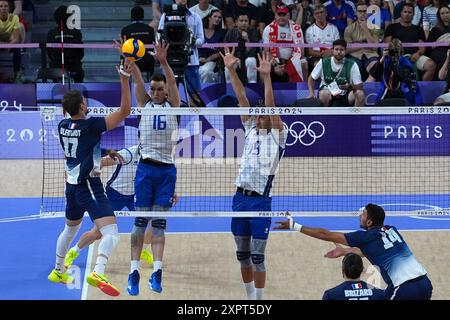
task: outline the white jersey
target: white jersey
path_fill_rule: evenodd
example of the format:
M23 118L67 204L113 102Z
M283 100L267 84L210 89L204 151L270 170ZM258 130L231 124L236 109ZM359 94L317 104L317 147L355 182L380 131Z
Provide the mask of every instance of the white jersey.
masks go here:
M252 117L243 123L245 131L245 142L238 176L235 183L239 187L248 190L254 191L262 195L268 196L272 195L271 191L275 174L277 171L279 162L284 153L287 136L286 130L281 131L273 129L266 134L256 128L256 117Z
M123 195L134 195L134 184L136 173L137 165L139 161L140 157L139 151L139 147L140 146L136 145L129 148L121 149L118 153L123 157L125 162L116 166L116 169L105 186L111 187L118 192Z
M314 24L307 28L305 36L306 43L310 44L317 43L332 45L334 41L340 38L339 32L336 26L332 24L328 23L326 25L323 29L314 23ZM321 47L315 47L311 49L314 51L321 51Z
M175 145L176 147L178 136L178 125L177 116L163 115L142 115L139 125L140 141L140 151L142 159L150 159L165 163L174 163ZM150 101L148 101L144 108L170 108L171 104L167 101L162 104L156 104Z

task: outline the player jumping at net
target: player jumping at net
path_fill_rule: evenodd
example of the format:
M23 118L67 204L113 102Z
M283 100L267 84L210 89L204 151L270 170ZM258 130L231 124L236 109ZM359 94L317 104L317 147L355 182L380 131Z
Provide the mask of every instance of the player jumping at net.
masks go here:
M117 297L121 292L104 276L107 261L119 240L119 235L115 216L104 190L100 177L100 166L101 158L100 141L103 132L114 129L131 113L131 97L129 79L126 75L132 63L127 60L118 70L120 75L121 91L120 109L105 117L93 117L87 118L87 107L86 100L79 91L71 91L65 94L62 101L63 110L70 115L70 119L64 119L58 125L58 131L60 142L65 154L66 188L65 192L66 200L66 207L65 214L66 220L65 227L57 240L55 269L49 274L48 279L53 282L69 284L75 280L66 273L64 260L70 244L79 230L85 211L87 211L91 219L102 235L98 250L94 271L89 274L86 279L89 285L97 287L106 294Z
M134 198L134 183L136 172L137 164L140 157L139 148L138 144L133 146L116 151L110 150L107 156L103 157L101 163L101 167L118 165L106 184L105 190L113 211L118 211L127 208L131 211L135 211ZM101 239L101 234L95 225L92 229L84 233L80 238L76 245L69 250L65 258L65 265L66 269L70 268L74 261L78 256L81 250L95 241ZM142 250L141 259L145 261L150 265L153 265L153 254L146 248ZM151 228L148 228L145 234L144 245L150 245L151 241Z
M177 139L177 133L178 125L177 116L163 115L142 115L139 125L140 143L140 150L141 156L137 168L135 183L135 203L137 211L151 211L168 212L174 203L176 178L176 168L174 164L174 156ZM143 245L145 230L150 220L152 227L152 235L151 246L154 257L153 272L148 282L150 289L158 293L162 293L162 271L165 240L166 218L154 217L150 219L146 217L137 217L135 221L131 235L131 272L128 279L127 293L134 296L139 294L139 261ZM151 79L149 92L147 93L142 75L138 67L134 65L131 72L134 82L135 94L139 107L146 108L163 108L180 107L181 102L175 76L167 61L167 52L169 45L163 42L155 43L155 56L163 69L165 76L160 74L154 74Z
M233 200L232 207L233 211L271 211L271 191L275 174L280 160L284 153L287 134L280 116L240 116L245 130L245 142L238 176L236 182L237 190ZM271 223L271 218L232 218L231 229L235 239L237 259L241 266L241 273L248 299L253 300L261 300L263 296L266 276L265 262L265 251ZM234 66L239 60L234 54L234 47L230 53L229 48L225 48L225 55L221 54L225 65L230 75L232 86L237 98L240 107L249 107L250 105L245 93L245 89L236 72ZM257 69L264 84L265 107L274 107L275 103L270 75L272 58L269 53L258 55L260 65Z
M416 259L403 238L394 226L384 225L385 215L384 209L377 205L368 203L360 215L360 225L365 231L357 231L348 233L332 232L325 229L306 227L294 222L292 216L285 221L277 222L278 226L273 229L286 229L295 230L311 237L336 243L336 248L324 255L329 258L337 258L351 252L366 258L375 266L379 267L380 273L387 285L385 296L387 300L427 300L431 299L433 287L425 269ZM344 248L338 244L349 246L349 248Z

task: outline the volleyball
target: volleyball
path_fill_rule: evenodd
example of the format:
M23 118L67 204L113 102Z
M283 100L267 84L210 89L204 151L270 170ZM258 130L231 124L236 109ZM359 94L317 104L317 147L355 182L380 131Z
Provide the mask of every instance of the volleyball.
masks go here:
M142 41L139 40L134 38L130 38L123 43L122 48L121 50L123 55L128 59L132 61L136 61L140 59L144 56L145 52L145 47Z

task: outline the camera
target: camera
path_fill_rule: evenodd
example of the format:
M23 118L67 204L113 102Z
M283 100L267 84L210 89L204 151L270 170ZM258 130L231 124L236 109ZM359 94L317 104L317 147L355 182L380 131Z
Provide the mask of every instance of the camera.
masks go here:
M189 29L187 23L187 8L182 5L173 4L164 6L165 17L163 30L158 31L161 35L161 39L170 45L167 54L167 61L175 73L182 73L189 62L189 58L191 54L191 48L193 40L192 34Z
M399 51L399 50L394 48L393 50L392 48L388 50L388 55L392 57L398 56L400 52Z

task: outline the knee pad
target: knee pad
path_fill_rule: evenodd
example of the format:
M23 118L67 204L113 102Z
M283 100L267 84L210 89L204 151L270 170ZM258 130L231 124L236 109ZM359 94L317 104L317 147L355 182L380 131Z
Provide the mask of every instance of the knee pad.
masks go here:
M255 267L255 271L258 272L264 272L265 270L264 259L265 261L265 255L263 254L251 254L251 258L252 262Z
M63 231L68 237L72 237L72 238L76 236L81 226L81 222L80 224L74 226L70 226L66 224L65 227L64 231Z
M250 251L236 251L237 259L241 265L242 268L251 266L252 264L250 259L251 255Z
M111 224L105 226L100 229L100 231L102 235L102 239L99 245L98 253L107 257L109 257L111 253L117 245L119 241L120 237L119 237L117 224Z
M148 223L148 218L138 217L135 218L134 226L137 227L146 229L145 228L147 227Z

